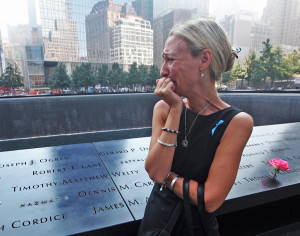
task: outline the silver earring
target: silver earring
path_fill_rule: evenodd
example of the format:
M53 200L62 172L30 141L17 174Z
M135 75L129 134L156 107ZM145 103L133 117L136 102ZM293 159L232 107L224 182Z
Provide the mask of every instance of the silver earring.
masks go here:
M201 73L201 79L205 78L204 77L204 73L202 71Z

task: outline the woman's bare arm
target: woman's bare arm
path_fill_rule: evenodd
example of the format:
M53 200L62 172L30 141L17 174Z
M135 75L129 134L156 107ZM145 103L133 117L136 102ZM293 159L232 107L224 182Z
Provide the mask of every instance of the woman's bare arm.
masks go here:
M182 104L170 108L168 104L162 100L155 105L153 114L152 127L152 134L151 138L149 152L145 164L145 168L148 173L150 178L156 182L161 184L166 177L170 171L172 163L175 150L175 147L169 147L161 145L157 141L158 137L162 141L169 144L175 144L177 141L177 134L168 132L162 132L162 128L164 127L178 131L180 118L182 110Z

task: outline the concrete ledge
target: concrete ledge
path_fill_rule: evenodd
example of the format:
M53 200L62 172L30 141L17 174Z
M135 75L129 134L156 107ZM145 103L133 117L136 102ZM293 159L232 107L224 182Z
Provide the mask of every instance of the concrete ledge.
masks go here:
M1 119L0 130L0 139L10 139L31 137L64 134L70 134L88 132L92 132L121 129L150 127L151 123L153 108L158 99L152 94L117 94L115 95L81 96L37 97L10 99L6 99L0 100Z
M150 128L154 105L159 100L155 95L151 94L139 93L141 94L123 94L66 96L59 96L10 98L0 99L1 122L0 125L0 140L18 139L32 137L72 134L80 134L85 133L88 139L90 133L100 132L104 131L143 128ZM300 94L268 94L224 93L219 95L226 102L247 112L253 116L255 126L299 122L300 120ZM87 138L84 142L90 142Z
M93 132L89 132L73 134L66 134L47 136L27 138L10 139L6 140L0 140L0 152L34 148L54 146L73 144L104 141L126 139L143 137L147 137L151 136L151 128L138 128L134 129L130 129L116 130Z

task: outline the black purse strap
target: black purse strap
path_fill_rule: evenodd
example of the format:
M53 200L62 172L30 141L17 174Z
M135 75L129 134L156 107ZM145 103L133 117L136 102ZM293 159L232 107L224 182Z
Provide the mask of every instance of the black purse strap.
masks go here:
M171 232L175 225L180 215L183 208L183 205L181 200L179 200L169 220L165 227L165 229L167 232Z
M201 219L201 223L206 234L207 235L209 235L209 231L205 222L205 211L204 194L204 185L199 183L198 184L197 193L198 209L199 214Z
M190 201L189 186L190 180L185 178L183 182L183 197L184 203L185 215L186 223L188 231L188 235L193 236L193 225L191 209Z
M204 185L199 183L198 182L197 196L198 204L198 208L199 212L204 211Z

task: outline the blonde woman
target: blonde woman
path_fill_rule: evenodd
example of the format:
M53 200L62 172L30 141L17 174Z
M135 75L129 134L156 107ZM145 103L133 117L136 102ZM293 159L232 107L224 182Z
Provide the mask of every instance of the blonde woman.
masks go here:
M220 99L215 88L215 82L221 78L221 73L230 70L237 54L232 48L222 28L215 22L211 20L197 19L175 26L171 31L165 45L162 55L164 62L161 69L161 79L157 80L157 86L154 93L162 99L154 106L151 142L145 166L150 178L156 182L149 199L139 231L139 235L219 235L217 222L213 213L221 206L229 192L235 180L243 150L251 134L253 126L253 121L250 115L226 103Z

